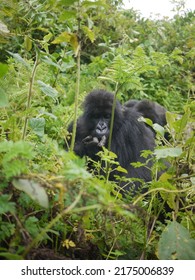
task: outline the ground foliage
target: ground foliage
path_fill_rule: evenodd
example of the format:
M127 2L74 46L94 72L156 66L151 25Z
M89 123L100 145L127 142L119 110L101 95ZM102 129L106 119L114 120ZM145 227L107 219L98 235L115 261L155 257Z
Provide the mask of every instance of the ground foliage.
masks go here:
M95 1L63 0L53 0L45 1L3 0L0 4L0 139L0 258L5 259L195 259L195 221L194 217L195 195L194 155L195 148L194 133L195 103L194 96L195 22L194 12L179 13L180 7L177 0L178 14L172 19L152 20L142 18L135 10L122 10L121 1L103 0ZM158 102L169 110L167 117L168 124L166 129L170 132L170 143L163 138L164 132L160 126L154 126L157 132L157 147L155 151L156 162L153 168L153 181L147 184L147 193L134 196L130 193L123 199L116 184L98 176L94 176L86 170L86 159L77 158L71 151L65 151L68 136L67 127L70 122L82 109L80 105L87 93L96 88L103 88L117 93L117 97L122 103L131 98L136 99L147 98ZM111 172L114 155L104 150L100 156L110 167ZM171 167L157 180L156 171L163 168L161 162L164 157ZM96 163L97 174L101 167Z

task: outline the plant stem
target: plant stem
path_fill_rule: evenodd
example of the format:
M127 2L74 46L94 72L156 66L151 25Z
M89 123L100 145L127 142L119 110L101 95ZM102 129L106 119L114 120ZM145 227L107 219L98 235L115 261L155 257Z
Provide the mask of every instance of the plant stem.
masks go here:
M114 123L114 119L116 104L118 89L119 91L118 83L116 83L115 91L114 94L114 98L112 106L111 120L110 127L109 137L108 144L108 151L111 151L112 136L113 132ZM106 177L107 181L109 179L109 175L110 163L108 162L106 169Z
M76 134L77 123L78 107L78 100L80 89L80 64L81 46L81 41L80 37L81 27L80 7L80 0L78 3L78 29L77 33L78 41L78 46L76 55L77 61L77 72L76 83L75 100L74 114L73 127L72 136L71 140L70 151L73 151L75 142Z
M25 116L23 132L22 136L22 140L25 140L27 128L28 118L28 114L29 114L28 112L31 105L32 96L33 92L32 90L37 67L39 63L38 58L38 54L36 51L36 59L33 67L32 74L30 78L29 86L28 97L26 108L26 116Z

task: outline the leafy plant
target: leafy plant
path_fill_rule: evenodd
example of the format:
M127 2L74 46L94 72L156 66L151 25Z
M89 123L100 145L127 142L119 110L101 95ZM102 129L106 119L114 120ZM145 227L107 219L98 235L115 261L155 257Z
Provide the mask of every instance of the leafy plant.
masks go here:
M178 15L172 20L154 20L140 18L136 11L118 9L122 1L97 1L38 1L1 1L0 8L0 61L0 236L0 258L11 259L144 259L194 259L194 186L195 182L194 157L195 146L194 135L194 42L194 12ZM76 119L82 109L81 104L86 94L94 88L105 88L114 92L116 98L123 102L131 98L139 99L148 98L158 102L168 108L166 130L147 121L157 133L157 146L154 152L153 180L149 183L141 182L140 194L135 195L130 191L121 196L119 184L107 180L114 170L118 171L118 181L129 184L129 180L120 175L126 171L116 163L116 155L105 149L99 154L101 164L95 161L95 171L93 175L86 169L86 160L78 158L72 153L74 142L69 146L67 127L73 119L76 127ZM165 131L170 134L170 142L164 138ZM157 179L158 171L164 173ZM144 151L143 156L147 157L148 152ZM134 163L135 168L141 163ZM104 179L102 172L107 174Z

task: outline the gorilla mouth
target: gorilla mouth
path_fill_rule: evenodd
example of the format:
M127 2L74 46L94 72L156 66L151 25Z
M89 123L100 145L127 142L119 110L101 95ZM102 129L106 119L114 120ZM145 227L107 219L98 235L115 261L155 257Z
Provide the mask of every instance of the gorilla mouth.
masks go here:
M98 136L102 136L106 134L107 130L107 127L101 129L97 128L96 127L96 132Z

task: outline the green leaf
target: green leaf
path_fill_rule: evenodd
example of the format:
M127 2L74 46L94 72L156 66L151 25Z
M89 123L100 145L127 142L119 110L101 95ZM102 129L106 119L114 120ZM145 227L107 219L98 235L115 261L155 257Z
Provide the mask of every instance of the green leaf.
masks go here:
M160 194L163 200L168 204L171 209L175 209L176 206L174 205L176 204L175 201L177 194L177 192L168 192L168 191L169 190L176 191L177 189L176 187L167 181L162 182L162 180L164 179L160 178L161 180L158 182L156 183L159 183L159 187L162 187L167 190L167 191L161 191L160 190ZM166 176L167 175L162 176L165 178Z
M6 93L2 91L4 90L1 88L0 89L0 108L3 107L4 107L8 106L9 102L8 104L8 99Z
M86 26L83 26L82 28L84 32L90 40L92 43L93 43L95 39L95 35L93 31Z
M116 170L120 172L128 174L126 173L128 173L127 170L120 166L117 166Z
M27 171L28 166L27 164L27 160L33 158L34 154L32 150L32 146L28 143L24 141L19 141L14 143L11 141L8 142L6 141L0 143L0 152L2 160L2 170L6 177L7 178L9 178L13 176L17 176Z
M156 133L160 134L158 135L164 136L165 131L164 127L163 127L160 125L156 123L154 123L153 126L152 126Z
M11 142L13 141L3 141L5 142L0 142L0 153L6 153L6 154L3 159L3 161L9 161L14 159L17 157L22 157L27 159L31 159L33 156L32 146L30 143L23 141Z
M24 46L27 51L30 51L32 48L32 41L28 35L26 35L24 39Z
M53 34L49 32L48 34L44 36L43 41L45 42L49 42L49 41L53 36Z
M59 44L64 42L69 43L71 38L71 34L68 32L64 32L62 33L54 39L51 43L54 44Z
M158 255L159 259L164 260L195 260L195 240L190 238L190 235L187 229L175 221L173 221L167 226L163 232L159 241L158 248Z
M39 80L37 82L40 87L41 91L48 96L52 97L55 101L58 95L58 91L50 86L51 85L46 84L43 82Z
M71 34L70 43L70 44L73 48L75 53L77 53L79 44L78 41L77 35L75 34Z
M15 188L19 190L23 191L27 194L35 201L41 206L48 209L49 203L47 194L45 190L41 185L41 184L32 180L24 179L14 179L12 182Z
M72 10L73 11L69 10L66 10L68 11L63 11L58 20L60 21L64 21L69 19L76 18L76 11Z
M10 196L7 194L1 194L0 199L0 214L4 214L8 212L14 213L15 211L15 203L13 202L8 201L10 200Z
M8 238L9 238L15 234L16 228L15 224L10 224L12 223L5 222L1 220L0 221L0 240L2 240Z
M71 159L65 167L64 174L66 178L70 180L74 180L79 178L85 180L90 178L93 176L86 170L85 165L85 160L83 158L79 158L74 156L73 159ZM72 154L71 153L67 153L67 157L72 156Z
M170 157L179 157L182 153L182 148L178 147L173 147L175 148L165 148L155 149L154 154L156 155L157 159L165 158Z
M29 233L32 237L36 237L36 236L39 232L39 228L38 226L39 220L34 216L30 217L28 217L25 221L25 228Z
M50 57L46 56L42 56L44 57L41 57L41 60L45 63L49 65L51 65L59 69L61 69L60 65L59 65L53 61Z
M18 53L14 53L7 51L10 55L12 55L15 60L22 64L27 68L28 68L29 70L30 66Z
M4 76L6 74L8 70L8 65L6 64L0 63L0 78Z
M45 121L45 119L43 118L33 118L29 119L29 125L35 134L41 137L45 136L44 135Z
M11 161L3 161L3 170L5 174L6 178L10 178L14 176L18 176L23 173L26 173L27 171L27 166L26 161L19 159L15 159Z

